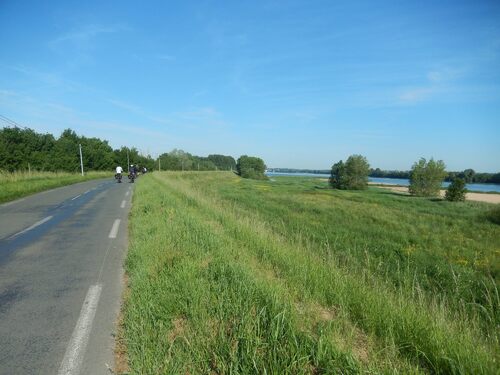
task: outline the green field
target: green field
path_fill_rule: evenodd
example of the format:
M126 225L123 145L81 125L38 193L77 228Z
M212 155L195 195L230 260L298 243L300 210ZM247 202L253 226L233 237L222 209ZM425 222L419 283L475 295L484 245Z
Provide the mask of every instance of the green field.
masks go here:
M114 175L109 172L89 172L82 176L81 174L61 172L57 173L53 172L36 172L30 173L26 172L8 173L0 173L0 204L9 201L42 191L62 186L68 185L93 179L109 177Z
M207 374L432 373L493 374L498 372L499 350L500 301L498 292L500 259L500 226L491 220L493 205L470 202L458 203L410 197L375 188L364 191L335 191L327 188L327 181L311 178L274 178L269 181L244 180L228 172L182 173L149 174L137 181L130 221L130 243L126 267L129 283L123 311L122 339L125 344L131 373L150 374Z

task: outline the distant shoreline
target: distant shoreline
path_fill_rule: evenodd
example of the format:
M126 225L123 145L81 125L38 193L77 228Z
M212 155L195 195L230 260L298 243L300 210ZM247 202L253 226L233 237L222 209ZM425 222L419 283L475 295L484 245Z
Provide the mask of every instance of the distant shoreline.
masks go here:
M496 192L478 192L470 191L466 193L466 200L475 201L498 204L500 203L500 193ZM369 186L381 188L404 194L409 194L407 186L399 185L382 184L378 183L368 182ZM444 198L446 189L440 189L440 196ZM328 179L322 178L321 181L328 181Z
M466 200L473 201L477 201L489 203L500 204L500 193L494 192L471 192L466 192ZM369 183L370 186L377 187L393 191L398 193L409 194L407 186L395 185L382 184L374 183ZM446 190L441 188L440 192L440 196L444 198Z
M492 194L500 194L500 184L490 183L467 183L466 186L469 192ZM369 177L369 184L384 186L400 186L409 187L409 179L405 178L374 177ZM305 177L318 178L326 181L331 175L315 173L289 173L267 172L266 175L270 177L277 177L281 176L286 177ZM450 183L446 180L442 185L442 189L446 189Z

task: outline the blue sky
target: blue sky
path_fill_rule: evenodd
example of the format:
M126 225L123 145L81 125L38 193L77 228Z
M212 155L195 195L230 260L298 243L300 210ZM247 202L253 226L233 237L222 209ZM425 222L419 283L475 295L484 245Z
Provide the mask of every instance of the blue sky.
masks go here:
M407 169L420 157L443 159L450 170L500 171L500 2L496 1L345 1L186 1L178 2L26 1L2 0L0 6L0 114L39 131L58 135L68 126L80 134L108 139L113 147L134 146L154 156L178 148L200 156L216 153L238 156L245 154L261 156L269 167L328 168L335 162L356 153L365 155L372 166L384 169Z

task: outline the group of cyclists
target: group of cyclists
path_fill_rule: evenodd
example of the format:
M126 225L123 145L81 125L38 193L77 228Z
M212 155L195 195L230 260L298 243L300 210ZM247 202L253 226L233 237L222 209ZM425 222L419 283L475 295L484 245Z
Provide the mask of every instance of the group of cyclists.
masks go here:
M147 168L145 167L139 168L138 166L131 164L129 170L128 179L132 182L137 178L139 171L143 174L147 173ZM123 168L121 166L117 166L116 169L115 179L119 182L121 182L123 172Z

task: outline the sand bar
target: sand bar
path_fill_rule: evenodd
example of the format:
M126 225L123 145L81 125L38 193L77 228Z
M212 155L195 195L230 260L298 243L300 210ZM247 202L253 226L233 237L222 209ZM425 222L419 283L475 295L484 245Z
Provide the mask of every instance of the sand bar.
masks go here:
M500 203L500 194L477 193L473 192L468 192L470 193L466 193L466 198L467 200L484 202L498 204ZM408 187L388 185L378 185L377 183L376 187L387 189L392 191L397 192L408 194ZM445 190L440 190L440 194L443 198L445 195ZM370 185L376 185L371 183L370 183Z

